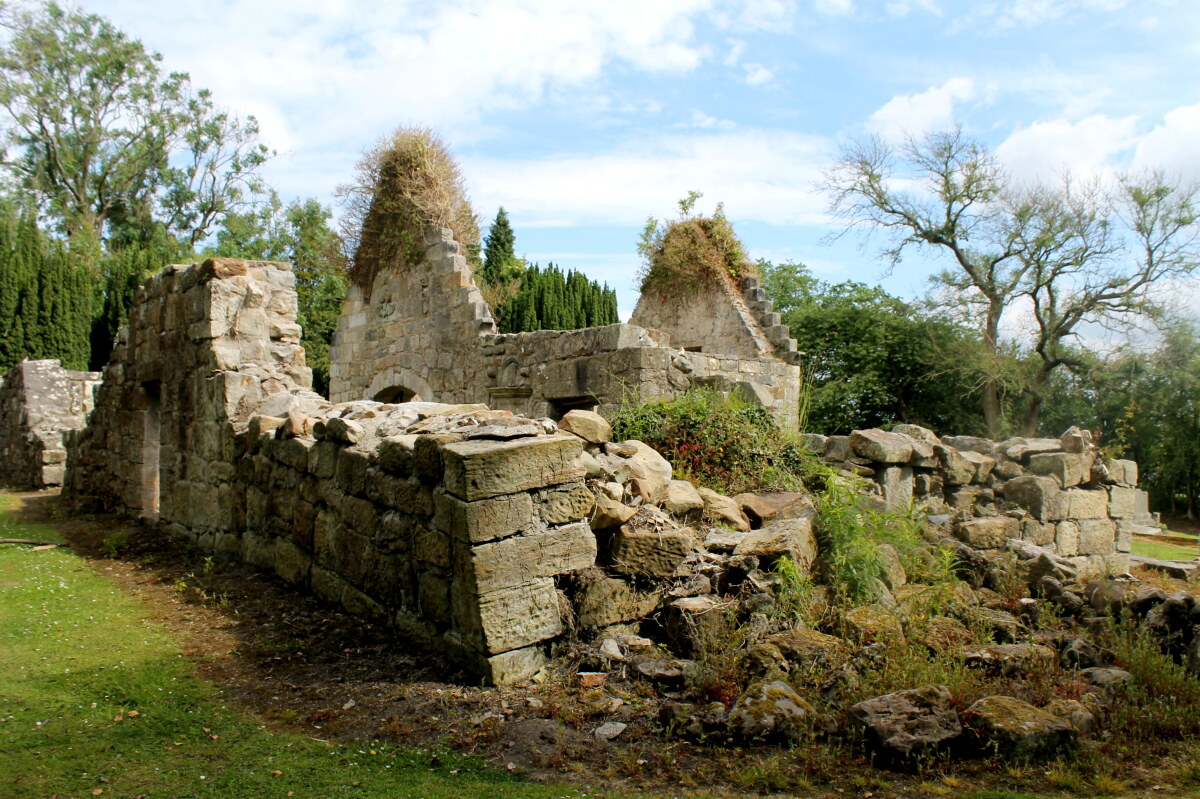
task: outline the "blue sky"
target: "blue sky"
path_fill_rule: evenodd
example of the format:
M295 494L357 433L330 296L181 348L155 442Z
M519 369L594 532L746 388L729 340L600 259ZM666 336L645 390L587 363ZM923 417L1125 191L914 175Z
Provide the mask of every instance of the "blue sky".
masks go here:
M890 138L945 128L956 122L995 150L1018 180L1052 179L1065 166L1077 175L1111 176L1121 169L1158 166L1187 178L1200 178L1200 9L1195 0L996 0L686 0L361 2L357 0L263 0L259 2L83 0L82 9L104 15L212 91L218 103L260 119L267 142L281 153L266 174L286 198L314 196L329 205L363 150L401 123L439 129L461 161L476 210L486 225L502 203L510 212L521 254L582 270L617 287L623 317L636 302L636 239L646 216L669 217L689 190L703 191L702 210L720 200L754 257L801 260L827 279L878 282L901 296L918 296L935 261L909 260L886 276L876 248L852 237L823 243L840 226L825 214L826 199L813 186L845 141L874 133Z

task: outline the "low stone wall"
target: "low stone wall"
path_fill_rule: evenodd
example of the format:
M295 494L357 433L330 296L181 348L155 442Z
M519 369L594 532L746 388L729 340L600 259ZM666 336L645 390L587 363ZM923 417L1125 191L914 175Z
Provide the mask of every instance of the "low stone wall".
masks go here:
M805 435L806 447L850 474L874 479L882 505L901 510L914 501L924 503L933 514L954 514L959 538L977 549L999 549L1011 538L1028 542L1070 560L1083 573L1123 572L1129 569L1129 553L1139 509L1144 506L1144 493L1137 489L1137 462L1104 458L1087 432L1073 427L1059 438L1012 438L999 442L968 436L939 437L927 428L900 424L890 432L878 430L855 431L848 436Z
M99 373L63 369L57 360L23 360L0 378L0 480L19 487L37 489L62 485L67 453L63 437L71 431L81 429L94 403L94 394L100 380Z

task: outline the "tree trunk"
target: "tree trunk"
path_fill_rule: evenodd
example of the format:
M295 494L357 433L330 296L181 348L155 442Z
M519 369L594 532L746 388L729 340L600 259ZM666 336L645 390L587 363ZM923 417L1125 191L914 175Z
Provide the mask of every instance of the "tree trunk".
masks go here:
M988 437L998 441L1002 436L1002 414L999 385L992 373L989 371L985 374L982 393L982 408ZM986 319L983 339L987 357L993 362L987 365L988 369L994 368L994 362L999 353L999 326L1003 305L994 299L990 302Z

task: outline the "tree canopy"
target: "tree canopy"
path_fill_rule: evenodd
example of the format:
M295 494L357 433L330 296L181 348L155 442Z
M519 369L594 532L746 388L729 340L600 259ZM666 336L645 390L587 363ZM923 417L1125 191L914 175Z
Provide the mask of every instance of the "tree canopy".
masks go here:
M1023 187L1011 179L985 147L954 129L895 147L877 137L848 145L824 177L832 211L851 226L882 233L888 240L882 252L895 265L910 247L931 248L951 261L952 267L935 275L933 299L977 328L984 347L972 366L980 374L982 409L989 434L996 438L1004 432L1002 396L1009 363L1001 324L1007 317L1017 323L1016 307L1031 308L1029 323L1017 327L1017 341L1038 360L1021 387L1024 405L1019 430L1034 435L1048 379L1056 369L1075 365L1067 354L1082 325L1118 321L1155 312L1154 290L1171 280L1192 275L1200 266L1195 205L1198 189L1154 171L1124 178L1116 189L1074 183L1068 174L1058 185Z

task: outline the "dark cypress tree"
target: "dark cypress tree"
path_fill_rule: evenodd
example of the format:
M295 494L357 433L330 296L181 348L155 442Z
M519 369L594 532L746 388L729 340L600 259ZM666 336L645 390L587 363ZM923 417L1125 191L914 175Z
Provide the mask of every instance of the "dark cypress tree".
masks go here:
M494 221L491 226L485 242L484 259L480 274L481 278L488 283L503 282L511 278L512 269L518 262L515 253L515 236L504 208L500 207Z

